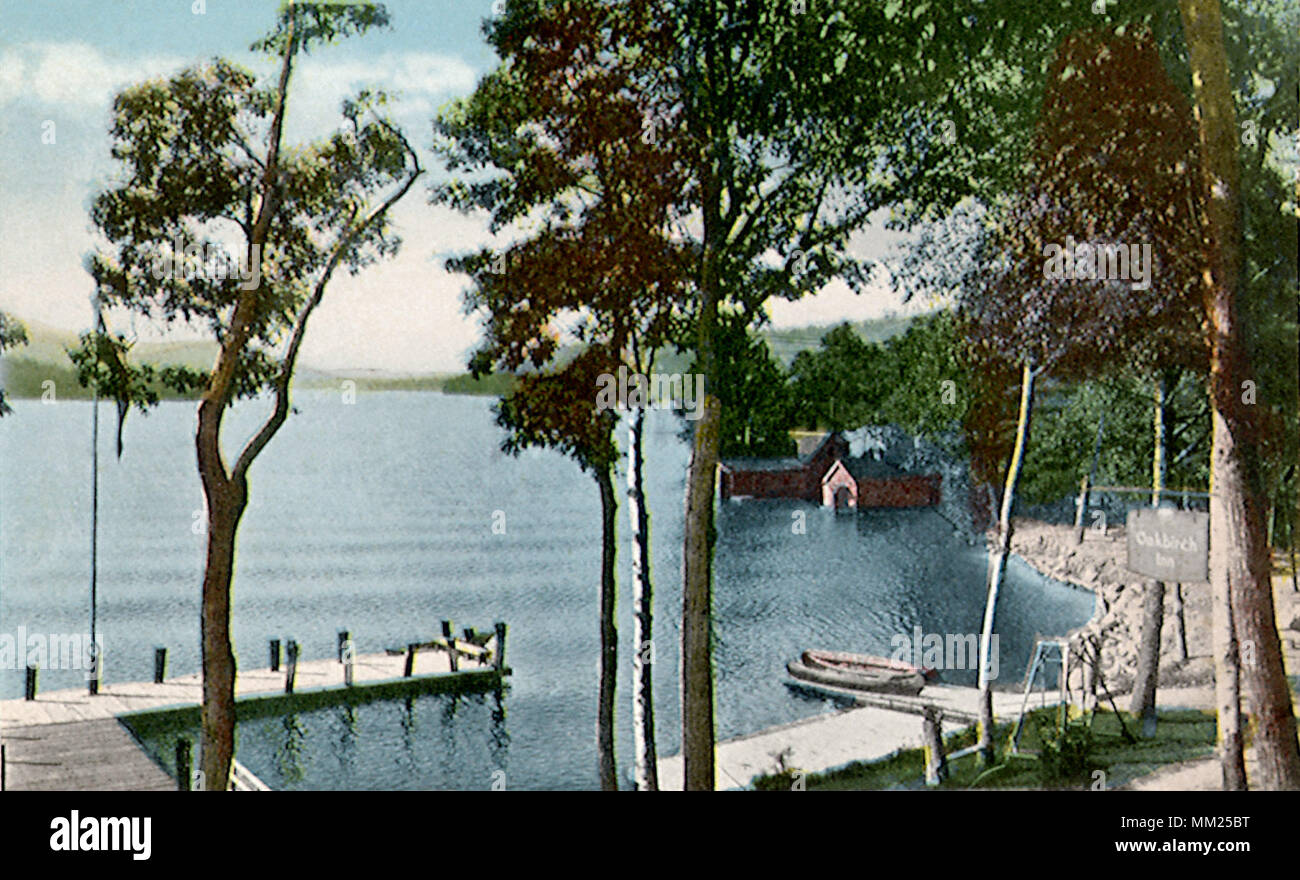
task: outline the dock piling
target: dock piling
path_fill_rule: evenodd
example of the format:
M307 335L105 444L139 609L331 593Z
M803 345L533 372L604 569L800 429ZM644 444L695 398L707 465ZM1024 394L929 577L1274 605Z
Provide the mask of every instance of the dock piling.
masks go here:
M154 658L154 683L159 684L163 683L166 677L167 647L156 647Z
M449 660L449 667L452 672L458 671L458 657L455 646L456 641L453 634L454 630L454 622L451 620L441 620L442 637L447 641Z
M495 622L495 628L496 638L495 657L494 659L496 668L499 673L503 673L505 668L505 649L507 626L506 622Z
M281 641L278 639L272 639L269 644L270 662L270 670L273 672L279 671L281 659Z
M99 645L92 641L88 646L90 657L90 666L87 677L88 691L90 696L98 696L102 677L102 656Z
M350 631L345 629L338 632L338 656L339 662L344 662L345 645L349 642L351 638Z
M299 659L300 647L297 642L289 639L287 647L287 663L285 693L292 694L294 691L298 659Z
M410 678L413 674L416 654L418 647L418 643L408 643L403 677Z
M26 667L25 690L25 700L30 701L34 701L37 695L38 681L38 666L29 663Z
M189 740L183 737L178 739L175 751L178 791L192 791L191 768L191 744Z
M948 770L941 730L941 713L936 707L927 705L924 709L923 724L923 736L925 759L925 785L937 785L948 778Z

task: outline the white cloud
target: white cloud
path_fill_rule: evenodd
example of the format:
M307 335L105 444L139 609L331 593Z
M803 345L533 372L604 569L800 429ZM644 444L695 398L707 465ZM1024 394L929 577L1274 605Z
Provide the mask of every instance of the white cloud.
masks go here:
M116 92L132 82L169 73L183 65L183 60L174 56L148 56L114 60L89 44L81 42L44 42L26 44L8 49L0 58L0 107L25 97L43 103L82 109L107 107Z
M400 122L426 132L437 106L454 96L471 92L476 84L475 70L455 56L426 52L402 53L385 53L369 61L328 62L311 58L299 65L295 78L297 87L290 95L289 124L290 137L296 138L317 136L338 126L340 103L364 87L380 86L395 98L393 110Z

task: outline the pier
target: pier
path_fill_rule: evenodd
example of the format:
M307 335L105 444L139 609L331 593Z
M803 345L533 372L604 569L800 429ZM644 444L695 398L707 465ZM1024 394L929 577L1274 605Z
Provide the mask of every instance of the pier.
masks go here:
M0 701L0 743L3 747L3 790L177 790L179 782L152 760L120 719L133 714L170 710L191 711L197 720L202 694L202 677L196 673L156 681L102 684L94 697L84 688L37 693L34 700L20 698ZM431 693L466 693L500 689L511 671L504 663L504 624L482 646L448 637L410 645L405 649L345 657L341 639L338 657L299 662L291 649L286 663L276 663L278 648L273 645L272 668L238 670L236 681L236 712L238 720ZM237 762L232 774L237 790L265 790L265 786Z

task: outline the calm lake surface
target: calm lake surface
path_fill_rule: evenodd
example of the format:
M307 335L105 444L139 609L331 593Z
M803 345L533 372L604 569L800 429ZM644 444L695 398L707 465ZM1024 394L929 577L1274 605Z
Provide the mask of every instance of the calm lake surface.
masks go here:
M232 626L240 664L264 667L269 638L298 639L306 660L334 656L338 629L350 629L362 654L432 637L444 617L483 630L499 619L509 622L508 662L515 674L503 698L435 696L242 723L238 758L274 788L480 789L498 779L513 789L596 788L595 728L598 643L599 501L596 484L566 458L546 450L505 457L487 398L399 392L363 394L347 405L338 392L299 392L295 413L250 471L250 505L240 532ZM832 703L787 688L784 664L808 646L888 654L894 634L978 632L983 612L985 556L928 509L838 516L801 501L744 501L721 504L715 575L716 689L718 737L727 738L827 711ZM123 458L114 458L115 412L101 404L99 610L107 683L151 679L154 645L169 647L169 675L198 671L199 591L203 559L202 499L193 452L194 404L166 401L145 417L129 415ZM0 633L85 633L89 627L90 475L91 403L20 401L0 425ZM684 480L688 450L671 413L649 414L647 476L654 556L657 735L661 756L679 750L678 638ZM1087 620L1093 597L1043 578L1016 561L999 603L1000 682L1021 680L1035 633L1060 633ZM619 764L631 771L631 663L630 565L626 509L620 509L620 601ZM227 420L228 449L253 431L262 412L256 404L241 404ZM84 686L84 672L42 669L41 690ZM22 670L0 670L0 698L22 696ZM974 683L974 671L944 673L947 682ZM806 514L806 535L792 529L797 511ZM492 530L504 515L505 534Z

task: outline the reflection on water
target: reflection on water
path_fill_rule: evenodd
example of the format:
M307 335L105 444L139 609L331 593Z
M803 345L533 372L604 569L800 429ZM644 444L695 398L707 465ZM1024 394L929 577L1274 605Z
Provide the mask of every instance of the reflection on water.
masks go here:
M505 695L496 692L465 695L433 694L358 705L342 705L289 715L242 721L237 726L237 760L274 790L368 790L391 789L434 790L446 789L475 790L490 788L498 770L511 782L506 758L510 737L506 728ZM198 742L199 728L171 722L163 712L133 723L134 730L154 759L174 773L173 753L178 737Z

